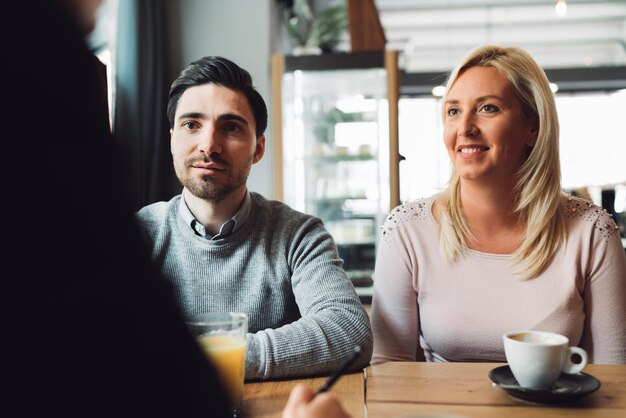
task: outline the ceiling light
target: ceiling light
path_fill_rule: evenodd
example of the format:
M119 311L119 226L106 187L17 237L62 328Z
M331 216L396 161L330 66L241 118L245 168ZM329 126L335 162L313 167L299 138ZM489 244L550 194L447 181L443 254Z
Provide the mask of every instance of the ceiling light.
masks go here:
M432 95L439 98L444 96L446 89L446 87L441 85L439 86L435 86L431 91Z
M337 109L344 113L353 113L374 112L378 109L378 101L375 99L367 99L362 95L356 95L353 97L340 99L336 101L335 106Z
M564 16L567 12L567 4L565 0L557 0L555 8L556 14L556 15L560 17Z

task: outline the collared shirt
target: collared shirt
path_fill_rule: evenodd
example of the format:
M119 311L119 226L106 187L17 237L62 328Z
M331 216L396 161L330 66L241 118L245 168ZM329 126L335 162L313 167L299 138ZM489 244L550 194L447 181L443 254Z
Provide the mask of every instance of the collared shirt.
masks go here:
M218 240L230 236L245 223L249 216L251 207L251 199L249 191L247 191L242 205L238 212L221 226L219 231L216 235L211 236L203 225L197 220L188 207L184 198L184 194L181 194L179 212L184 221L194 231L196 235L204 237L210 240Z

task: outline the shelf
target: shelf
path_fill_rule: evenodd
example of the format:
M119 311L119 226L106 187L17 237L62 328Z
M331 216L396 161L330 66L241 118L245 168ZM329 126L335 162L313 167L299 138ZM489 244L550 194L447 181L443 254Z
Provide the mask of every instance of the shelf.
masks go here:
M373 291L374 290L373 286L368 286L370 287L355 287L355 290L360 300L363 304L370 304L372 303Z
M335 241L336 245L339 246L343 246L345 247L350 246L350 247L354 246L371 245L375 245L376 242L374 238L373 238L369 240L359 240L347 241L349 240L341 241Z
M346 274L353 282L358 283L366 283L365 286L366 287L370 285L372 281L372 277L374 272L373 269L350 269L346 270Z
M308 199L306 199L306 202L315 204L324 203L342 203L348 200L367 200L374 201L378 199L367 198L366 196L344 196L340 197L319 197Z
M272 60L272 116L274 160L276 164L274 187L276 198L302 211L320 218L335 241L339 255L344 261L343 265L361 300L371 300L376 249L378 244L378 229L390 211L399 204L398 97L398 51L383 51L315 56L287 56L273 55Z
M385 53L382 51L359 51L350 53L339 52L331 54L313 55L288 55L284 56L284 71L289 72L298 70L315 71L345 69L363 69L380 68L385 66Z
M348 161L366 162L371 161L376 161L376 157L373 155L335 155L333 156L307 156L303 158L304 162L309 161L317 163L334 163Z
M372 297L374 288L372 284L372 286L362 287L355 287L355 289L358 295L361 296L368 296Z
M347 270L346 272L348 276L351 280L353 284L354 288L362 303L367 304L371 303L373 294L373 282L371 278L373 274L373 270Z

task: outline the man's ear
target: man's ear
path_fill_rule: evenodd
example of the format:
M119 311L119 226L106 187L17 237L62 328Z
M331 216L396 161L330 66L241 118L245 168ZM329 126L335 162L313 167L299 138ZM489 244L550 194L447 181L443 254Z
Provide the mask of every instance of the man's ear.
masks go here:
M265 150L265 137L266 136L262 135L261 136L257 138L252 163L256 163L261 160L264 154Z

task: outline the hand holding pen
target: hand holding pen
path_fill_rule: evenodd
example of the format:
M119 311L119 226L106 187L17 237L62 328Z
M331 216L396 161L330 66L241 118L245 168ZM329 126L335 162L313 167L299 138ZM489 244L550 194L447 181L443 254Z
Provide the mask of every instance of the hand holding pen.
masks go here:
M350 367L353 364L361 350L361 346L356 345L351 353L329 377L319 389L315 395L328 391L334 384Z
M356 346L350 354L315 393L307 386L303 384L298 384L292 391L288 401L282 413L282 418L351 418L349 414L344 410L338 398L333 393L326 393L334 384L350 367L353 364L361 350L361 346Z
M331 393L324 393L317 396L310 387L302 383L298 383L292 390L288 401L282 412L282 418L352 418L343 407L341 402L335 394Z

